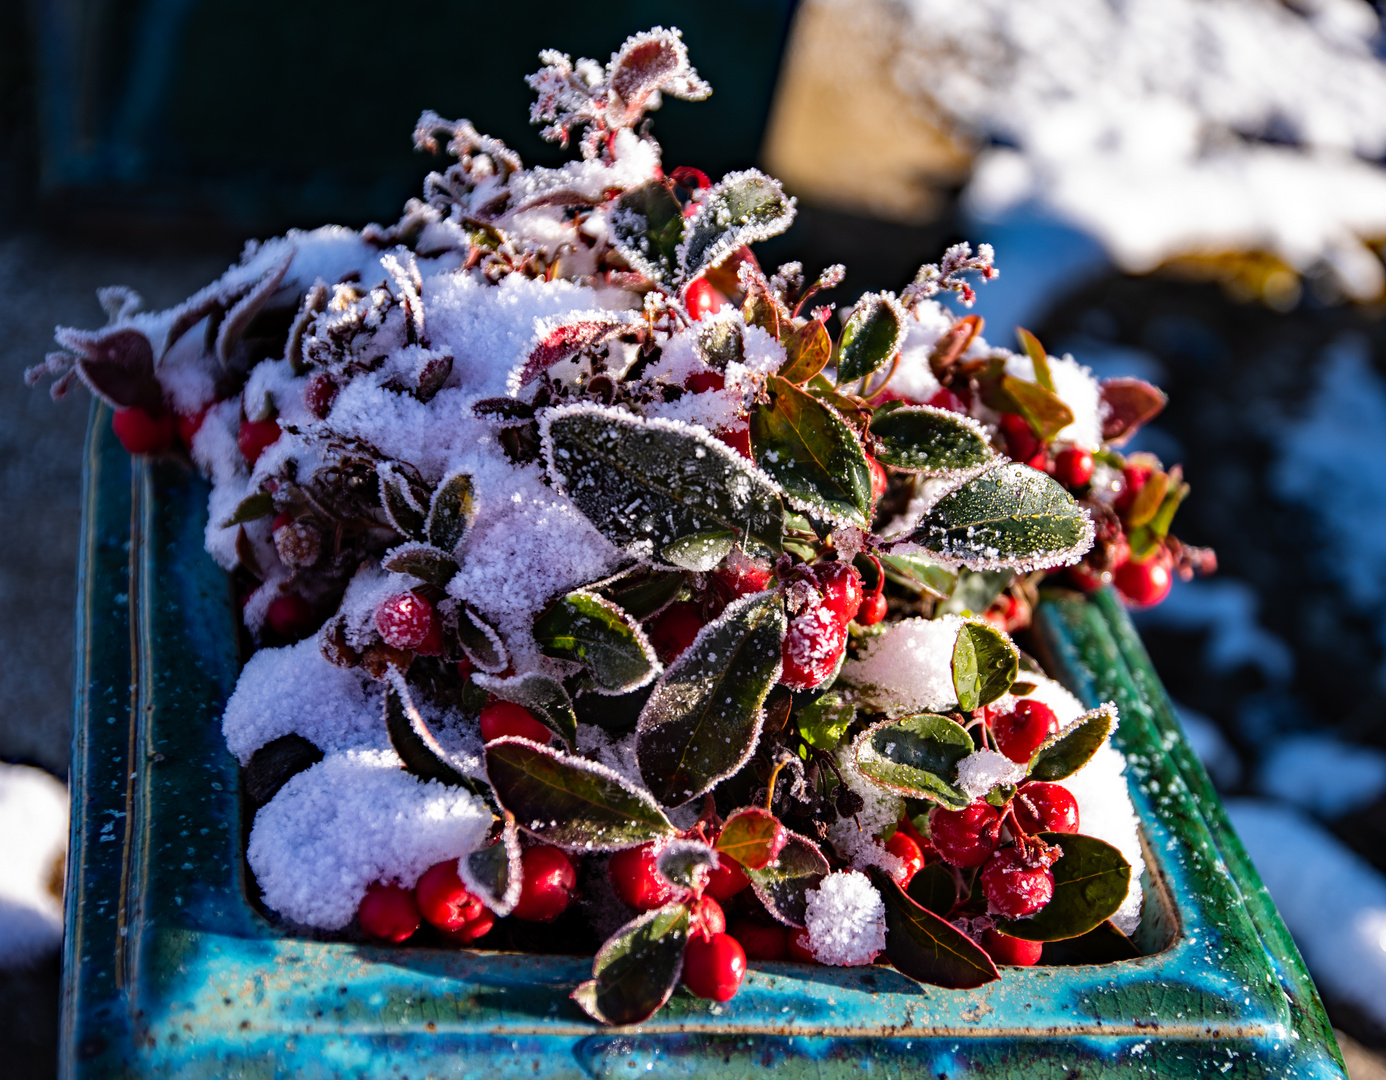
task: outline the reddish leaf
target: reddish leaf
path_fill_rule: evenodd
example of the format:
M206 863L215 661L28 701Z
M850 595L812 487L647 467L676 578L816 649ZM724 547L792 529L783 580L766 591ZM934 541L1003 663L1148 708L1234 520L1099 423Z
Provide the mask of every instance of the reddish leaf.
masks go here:
M163 406L162 390L154 375L153 352L151 344L143 332L129 327L110 331L87 332L64 329L57 333L58 342L78 355L76 366L81 378L94 393L118 408L141 407L159 411Z
M1104 408L1102 436L1104 440L1113 441L1124 440L1162 411L1167 401L1166 394L1150 384L1136 378L1115 378L1102 381L1101 396Z
M976 315L969 315L955 322L952 327L940 337L933 347L929 357L931 368L935 375L939 376L960 359L983 328L984 322L983 317Z
M623 331L629 325L626 319L616 314L593 313L589 316L551 328L533 349L515 377L515 390L524 387L553 365L576 356L584 350L605 343Z
M723 827L714 846L719 854L728 856L749 870L760 870L776 859L786 844L787 836L785 829L774 815L763 809L751 807L734 812Z

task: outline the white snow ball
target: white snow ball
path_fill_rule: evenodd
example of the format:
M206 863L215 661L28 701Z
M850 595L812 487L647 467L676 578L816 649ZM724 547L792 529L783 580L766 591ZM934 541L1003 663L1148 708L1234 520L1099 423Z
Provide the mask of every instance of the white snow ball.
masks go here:
M439 862L462 857L482 845L494 818L483 802L462 788L422 781L405 771L397 755L391 750L356 750L331 755L293 778L256 815L246 855L268 906L294 922L333 931L349 925L370 883L392 880L411 888L426 869Z
M911 618L892 625L887 631L869 640L858 659L844 664L841 678L859 689L862 696L894 716L942 708L958 701L952 673L952 654L963 620L954 614L932 620Z
M836 966L859 966L870 964L885 947L885 907L882 898L865 874L853 869L828 874L818 887L807 892L806 922L811 952L820 963Z
M69 801L66 787L41 769L0 763L0 969L23 967L60 948L63 936L63 868L67 842ZM120 823L112 819L104 822L100 840L116 840Z
M959 762L957 768L957 785L973 800L983 797L1000 784L1018 784L1025 779L1026 767L995 751L983 749L970 754Z

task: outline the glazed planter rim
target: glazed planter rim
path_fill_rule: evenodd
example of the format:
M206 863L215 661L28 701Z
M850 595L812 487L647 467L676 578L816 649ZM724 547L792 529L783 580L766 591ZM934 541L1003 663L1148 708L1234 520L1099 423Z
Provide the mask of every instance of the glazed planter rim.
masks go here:
M1110 964L1003 969L1003 979L971 992L920 986L887 967L837 968L754 962L738 997L722 1006L678 993L656 1017L634 1029L606 1029L584 1017L567 995L590 971L590 957L376 946L291 935L257 911L243 851L249 824L236 761L223 745L219 718L239 671L236 613L227 575L202 551L208 487L186 461L173 457L132 460L111 436L107 406L94 406L86 450L71 781L74 810L68 870L60 1070L63 1077L280 1075L302 1077L429 1075L548 1078L653 1075L741 1076L763 1065L819 1076L879 1067L919 1076L1123 1074L1342 1077L1347 1075L1313 983L1182 732L1126 613L1112 596L1049 595L1037 609L1036 634L1047 669L1090 707L1113 699L1148 865L1138 958Z

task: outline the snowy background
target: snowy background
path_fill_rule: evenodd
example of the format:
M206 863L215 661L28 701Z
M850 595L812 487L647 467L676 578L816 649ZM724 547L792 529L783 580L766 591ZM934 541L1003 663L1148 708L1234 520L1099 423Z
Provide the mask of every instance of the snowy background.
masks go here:
M1138 445L1184 467L1195 489L1175 525L1182 539L1219 548L1220 575L1185 587L1138 622L1194 742L1327 998L1335 1024L1369 1047L1386 1050L1386 315L1379 245L1386 233L1386 72L1378 11L1363 0L971 0L807 0L799 4L743 1L736 36L717 30L720 6L706 4L706 28L684 22L694 61L716 91L707 106L669 105L655 120L670 159L721 171L760 162L801 197L801 220L762 257L850 267L839 301L868 288L897 288L955 238L993 242L1003 276L980 295L990 339L1004 344L1016 322L1105 375L1138 374L1168 389L1172 405ZM301 74L256 81L215 140L169 133L209 92L168 57L195 53L207 79L234 77L237 56L254 52L254 9L229 28L194 3L185 24L149 23L127 51L123 28L92 23L76 37L55 6L33 3L29 32L0 41L0 508L8 525L1 572L0 760L30 767L0 769L0 1049L18 1076L53 1074L59 913L52 887L66 766L83 400L56 405L24 389L19 373L42 356L55 324L97 325L96 287L129 283L159 308L215 276L238 252L241 238L336 218L352 225L390 212L426 168L406 154L413 119L424 106L469 116L524 146L522 76L540 43L594 54L669 14L650 4L616 4L603 27L552 25L537 45L495 13L499 70L479 74L514 92L483 95L439 64L406 89L348 112ZM276 94L310 101L328 126L312 161L297 157L300 131L276 120ZM129 54L134 76L103 118L94 107ZM89 58L61 78L35 60L41 40L53 55ZM1352 1050L1354 1077L1386 1075L1367 1051ZM281 44L314 39L316 26L286 21ZM350 41L320 63L356 64ZM281 56L256 61L282 73Z

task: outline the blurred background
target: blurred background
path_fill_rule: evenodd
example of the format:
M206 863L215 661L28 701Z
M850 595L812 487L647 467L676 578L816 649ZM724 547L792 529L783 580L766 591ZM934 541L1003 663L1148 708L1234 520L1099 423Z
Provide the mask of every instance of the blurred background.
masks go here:
M528 74L545 46L604 59L628 33L673 20L715 95L703 104L668 102L654 119L667 167L690 163L714 175L755 164L782 178L801 206L792 231L758 249L763 263L848 264L839 302L868 289L899 289L955 240L993 243L1001 276L977 300L991 342L1010 346L1017 323L1104 376L1137 375L1165 388L1171 405L1135 446L1184 465L1194 490L1175 523L1181 540L1218 549L1220 573L1186 586L1137 621L1187 728L1323 991L1357 1080L1386 1072L1386 807L1386 59L1380 7L1361 0L712 0L691 6L612 0L580 20L571 4L438 5L386 23L376 4L182 0L24 0L8 5L0 55L0 507L6 525L0 561L0 805L0 1050L10 1077L54 1074L60 927L55 870L63 834L81 454L87 402L56 403L24 387L23 369L43 359L55 325L98 326L97 287L129 284L155 309L175 302L222 272L246 240L297 226L392 220L435 162L411 152L410 132L422 108L469 118L537 164L563 158L528 126Z

